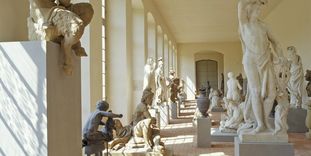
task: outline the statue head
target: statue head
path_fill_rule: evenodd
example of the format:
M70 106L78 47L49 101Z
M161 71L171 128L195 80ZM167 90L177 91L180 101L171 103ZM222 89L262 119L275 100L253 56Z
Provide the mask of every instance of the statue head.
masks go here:
M155 61L154 60L152 57L149 57L147 60L147 64L149 65L153 65Z
M158 67L161 68L163 67L163 60L161 56L158 60Z
M292 57L296 55L296 47L294 46L290 46L286 48L288 49L287 50L289 54L289 57Z
M123 127L123 126L120 120L118 119L114 119L114 127L115 129L119 129Z
M142 99L141 97L141 102L148 105L151 105L152 103L153 98L154 94L151 90L151 88L146 88L143 92Z
M234 76L233 72L229 72L228 75L229 80L230 79L234 78Z
M106 101L102 100L99 100L96 105L96 109L102 111L107 111L109 107L109 105Z

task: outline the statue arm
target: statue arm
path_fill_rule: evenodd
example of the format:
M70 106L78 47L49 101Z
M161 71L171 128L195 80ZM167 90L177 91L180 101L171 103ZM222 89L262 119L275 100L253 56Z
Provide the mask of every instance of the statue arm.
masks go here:
M279 58L284 58L283 52L281 47L279 43L275 38L271 32L270 32L268 28L267 27L267 32L268 38L271 43L272 47L274 51L273 53L274 57Z
M111 112L109 112L101 111L100 113L102 116L114 118L122 118L123 115L121 114L115 114Z

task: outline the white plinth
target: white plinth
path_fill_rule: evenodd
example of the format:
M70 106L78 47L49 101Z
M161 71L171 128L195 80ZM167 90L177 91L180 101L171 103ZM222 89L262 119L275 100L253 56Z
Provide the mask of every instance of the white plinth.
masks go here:
M41 41L29 41L25 42L0 42L0 132L1 136L0 143L1 154L12 156L16 155L20 156L24 155L39 156L57 156L82 155L81 148L81 88L80 59L74 60L74 72L72 76L64 76L62 69L62 53L60 52L59 45L54 43Z
M209 117L205 117L207 118L197 118L197 131L196 131L197 133L196 138L197 136L197 147L211 147L211 132L210 134L211 127L211 121Z
M243 131L245 132L240 132L239 137L240 141L244 143L244 142L248 142L255 143L253 142L264 143L288 143L288 135L286 134L280 134L274 135L273 132L268 131L264 132L256 133L258 134L252 134L251 132L247 132Z
M234 138L237 136L239 136L235 133L225 133L220 131L219 128L211 128L211 140L214 142L234 142Z
M164 104L160 104L158 107L158 109L160 116L159 115L160 120L159 118L160 122L160 129L168 125L169 123L169 117L170 119L169 111L169 107L166 103L162 103Z
M235 148L235 156L294 156L294 148L293 144L289 143L242 143L239 139L239 137L235 137L235 142L234 140Z

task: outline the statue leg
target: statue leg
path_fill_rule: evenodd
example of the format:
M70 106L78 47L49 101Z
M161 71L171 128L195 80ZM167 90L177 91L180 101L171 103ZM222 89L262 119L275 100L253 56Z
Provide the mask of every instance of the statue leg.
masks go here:
M266 96L267 96L264 100L263 104L264 114L264 121L267 128L271 129L271 126L268 121L269 116L273 107L273 106L276 96L277 93L276 92L275 77L273 71L272 73L272 69L269 69L267 77L268 79L267 87L267 91Z
M72 46L72 48L74 51L76 55L76 56L83 57L83 56L87 56L87 55L84 48L81 46L81 42L79 40L77 43Z
M248 84L250 93L248 94L252 94L250 96L251 99L250 100L251 105L257 124L257 126L254 132L257 133L262 131L266 129L264 122L263 101L261 98L261 89L260 76L258 72L257 66L253 62L249 62L251 63L244 64L244 67L245 73L248 79ZM245 112L248 113L249 115L249 112ZM247 110L250 111L252 110Z

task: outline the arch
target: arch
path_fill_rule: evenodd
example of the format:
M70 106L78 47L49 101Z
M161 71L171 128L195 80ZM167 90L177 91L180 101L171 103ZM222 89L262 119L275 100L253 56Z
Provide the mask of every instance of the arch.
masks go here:
M213 86L218 88L217 89L222 89L222 88L224 85L224 80L222 80L222 78L221 74L224 73L224 54L220 52L211 50L208 50L204 51L200 51L194 54L194 59L195 65L198 61L209 60L217 62L217 85L215 85ZM198 82L194 83L197 84L197 88L196 89L198 90L200 86L198 86ZM198 78L196 77L195 80L197 81ZM197 76L197 70L196 72L196 76ZM213 88L215 89L217 88Z

